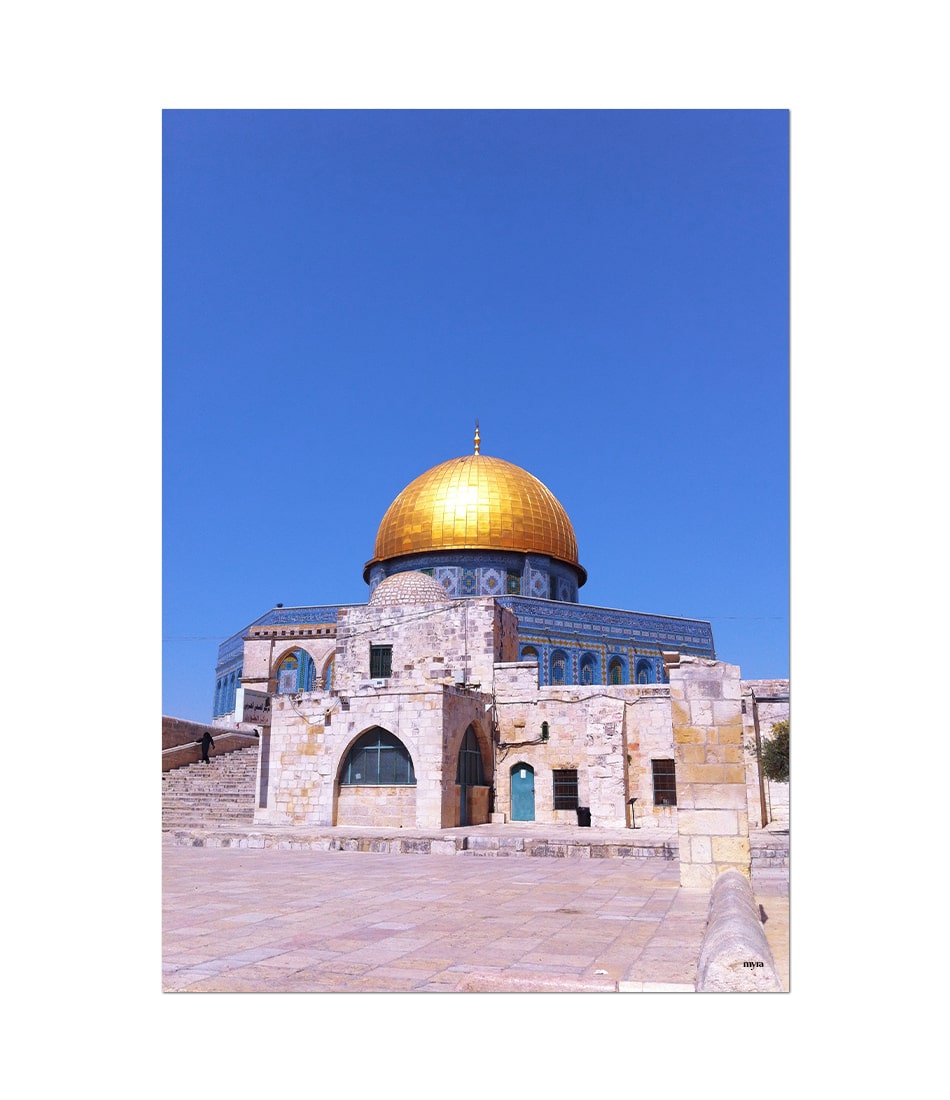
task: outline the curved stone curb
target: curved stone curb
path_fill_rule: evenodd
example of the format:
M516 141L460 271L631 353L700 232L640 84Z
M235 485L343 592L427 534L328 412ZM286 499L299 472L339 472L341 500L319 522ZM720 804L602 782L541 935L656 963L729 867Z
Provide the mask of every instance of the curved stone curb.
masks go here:
M727 992L738 991L781 992L782 988L768 943L760 922L750 883L741 873L730 869L719 876L712 888L707 925L698 963L696 988L698 992Z

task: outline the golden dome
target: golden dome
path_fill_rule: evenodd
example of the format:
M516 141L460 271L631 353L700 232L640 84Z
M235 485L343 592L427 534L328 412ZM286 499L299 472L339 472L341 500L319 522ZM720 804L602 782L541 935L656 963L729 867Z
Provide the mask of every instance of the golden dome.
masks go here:
M529 472L506 461L477 453L443 462L417 477L399 494L387 510L378 529L373 558L367 565L367 570L374 562L404 555L435 551L484 549L539 553L578 568L582 585L587 573L579 566L575 533L566 512L551 491Z

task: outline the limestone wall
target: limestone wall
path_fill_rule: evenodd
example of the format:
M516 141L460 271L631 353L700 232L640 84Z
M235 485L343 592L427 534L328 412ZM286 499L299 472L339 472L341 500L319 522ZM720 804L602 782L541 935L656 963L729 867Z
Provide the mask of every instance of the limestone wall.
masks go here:
M479 794L474 787L469 797L470 823L487 820L492 758L488 709L490 697L475 691L439 686L427 691L398 691L366 687L359 693L342 699L321 691L273 698L269 736L264 740L269 758L260 765L267 777L267 805L256 810L255 821L264 824L346 824L413 825L433 828L448 827L459 823L458 788L455 783L459 749L467 726L474 726L486 774L486 785ZM346 755L358 737L377 726L399 737L412 759L417 784L411 787L340 787L338 780Z
M495 665L495 682L499 761L497 769L495 809L511 818L511 768L525 762L535 773L535 821L577 824L576 810L554 810L554 771L570 768L578 772L578 804L591 809L591 825L621 829L633 823L628 799L636 796L637 827L648 827L675 815L675 807L654 808L651 757L673 759L669 689L665 686L572 686L538 688L536 662ZM540 741L543 722L548 723L549 741Z
M763 793L765 798L765 813L769 820L788 822L789 784L771 783L763 777L761 788L758 764L755 751L755 722L757 717L762 744L772 737L772 724L790 718L789 679L741 681L742 701L743 741L745 748L747 799L750 827L759 828L763 825L762 805Z
M202 737L205 732L210 732L213 738L220 735L221 730L214 726L171 717L162 716L162 750L193 744Z
M627 771L627 798L636 797L636 801L629 810L629 825L647 829L675 822L677 811L675 805L655 805L652 760L674 760L670 689L665 685L622 689L627 699L626 713Z
M433 683L453 684L460 680L490 687L494 661L517 655L517 623L512 613L491 599L468 598L450 602L425 605L387 605L345 609L341 612L338 629L334 689L345 694L359 691L370 679L370 649L371 645L392 646L392 672L389 678L391 688L423 688Z
M215 755L242 750L258 743L252 735L253 731L229 724L209 725L167 716L162 716L162 771L166 772L195 763L202 759L202 752L198 743L206 731L210 733L214 742L214 748L210 751Z
M416 788L412 786L399 787L350 786L339 788L337 815L339 822L348 825L398 828L416 819Z
M333 699L320 691L296 696L275 695L272 699L270 729L263 735L257 787L260 793L262 772L266 779L266 805L255 810L255 822L274 824L332 824L333 755L331 740L327 738L326 712Z
M742 715L739 696L763 695L759 721L766 736L778 710L765 710L765 697L787 694L787 681L761 681L740 685L738 668L702 658L671 658L670 684L539 687L538 664L517 661L517 619L494 599L470 598L421 604L383 604L341 609L336 631L309 637L281 628L280 637L251 636L245 644L245 682L272 674L283 652L304 648L321 669L332 655L335 661L333 690L272 696L271 727L263 736L259 778L267 792L255 818L262 824L376 824L444 828L460 824L461 812L457 770L461 740L471 724L481 753L485 785L467 790L466 819L472 824L489 819L492 783L495 812L512 820L511 774L522 765L534 773L533 821L576 825L577 809L555 809L555 772L577 772L577 805L591 809L591 825L612 828L651 827L677 820L690 884L710 884L722 868L734 865L748 875L748 824L758 782L744 750L752 714ZM412 760L417 783L411 788L339 787L341 767L356 738L377 726L399 738ZM677 805L655 805L653 761L674 761ZM370 646L392 646L390 676L370 678Z
M739 674L738 667L700 658L682 656L669 668L677 790L677 823L679 835L681 886L709 889L720 874L731 868L750 878L751 864Z

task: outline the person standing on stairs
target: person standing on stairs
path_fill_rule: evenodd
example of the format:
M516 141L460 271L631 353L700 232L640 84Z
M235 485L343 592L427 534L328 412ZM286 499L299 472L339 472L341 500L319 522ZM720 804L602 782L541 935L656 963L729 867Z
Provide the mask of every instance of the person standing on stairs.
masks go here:
M200 742L202 751L202 762L209 763L209 747L214 748L214 741L209 731L205 730Z

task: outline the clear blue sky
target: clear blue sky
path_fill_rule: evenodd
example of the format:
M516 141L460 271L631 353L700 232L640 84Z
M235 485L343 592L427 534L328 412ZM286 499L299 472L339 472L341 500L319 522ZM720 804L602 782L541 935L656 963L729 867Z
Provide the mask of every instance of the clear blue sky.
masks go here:
M210 720L217 644L274 605L365 601L362 571L386 506L413 477L441 461L471 452L475 419L481 421L482 451L524 466L548 485L569 512L589 579L580 594L585 603L711 620L719 656L752 677L789 675L788 114L784 111L166 111L163 122L163 713L201 721Z

